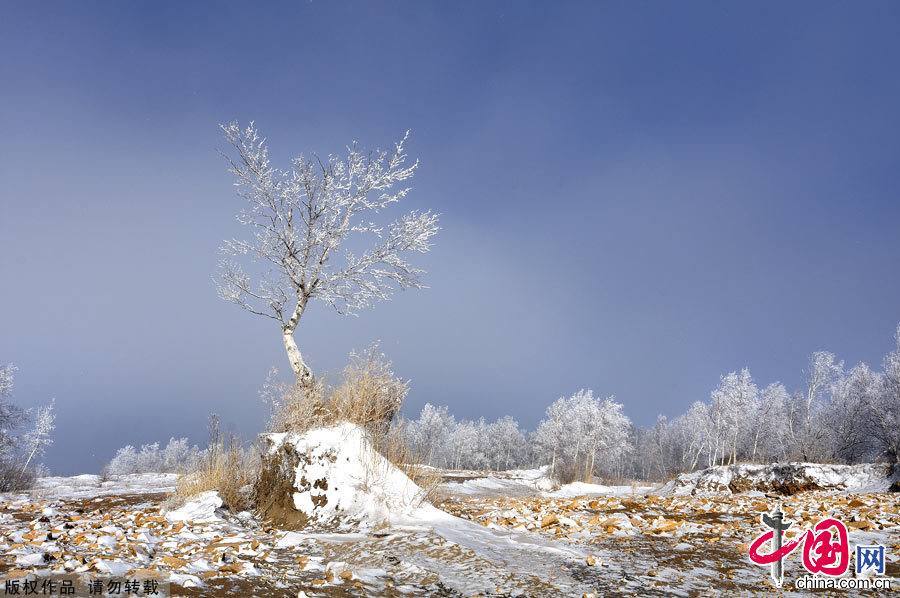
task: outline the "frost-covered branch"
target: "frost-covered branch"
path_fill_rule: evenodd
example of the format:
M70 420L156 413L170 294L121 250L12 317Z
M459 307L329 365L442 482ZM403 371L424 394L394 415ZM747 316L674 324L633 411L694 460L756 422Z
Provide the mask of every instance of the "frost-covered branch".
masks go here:
M248 230L248 238L225 241L221 249L227 257L221 261L216 279L218 295L252 313L279 321L290 362L299 382L309 381L311 374L292 337L310 300L319 299L345 314L356 314L382 300L388 300L396 289L422 288L424 271L411 265L409 255L430 251L432 237L439 231L437 216L429 212L409 212L385 228L374 221L379 212L404 199L411 189L406 184L418 168L418 161L409 163L405 149L408 133L390 150L363 151L355 142L348 147L345 156L295 157L287 171L271 166L267 143L252 122L243 129L235 121L221 127L233 151L227 157L238 194L246 203L237 218ZM259 273L249 274L238 260L249 261ZM369 247L357 256L347 245Z
M35 424L33 430L26 439L26 450L28 454L27 458L23 466L22 471L24 474L33 457L42 455L48 446L52 445L53 442L52 433L55 428L54 400L49 405L39 408L35 417Z

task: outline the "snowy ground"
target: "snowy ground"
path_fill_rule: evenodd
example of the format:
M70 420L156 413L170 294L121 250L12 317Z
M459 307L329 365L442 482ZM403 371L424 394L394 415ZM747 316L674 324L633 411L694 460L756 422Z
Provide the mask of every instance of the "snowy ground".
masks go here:
M500 472L489 472L465 470L449 470L440 472L442 479L440 490L452 495L487 496L500 496L513 497L538 495L560 498L597 495L625 495L646 493L654 489L654 486L636 484L615 486L577 482L560 486L548 478L548 468L544 467L539 469L519 470L511 470Z
M216 496L207 496L185 509L164 514L160 507L174 484L173 476L124 476L104 482L94 476L44 479L34 493L0 495L0 569L6 579L22 579L29 575L81 575L83 580L114 576L171 583L171 595L234 596L361 595L526 595L530 596L598 594L683 595L703 593L770 593L767 570L751 565L746 556L747 543L760 531L759 512L771 509L774 501L758 492L701 496L654 494L647 487L575 485L554 488L539 470L486 475L478 472L445 472L436 500L445 512L425 507L390 527L366 533L307 533L270 529L248 513L233 516L218 510ZM827 512L849 523L852 543L882 543L888 547L889 575L900 576L900 495L887 493L855 494L815 491L782 498L786 514L804 528ZM786 580L800 575L798 558L787 560Z

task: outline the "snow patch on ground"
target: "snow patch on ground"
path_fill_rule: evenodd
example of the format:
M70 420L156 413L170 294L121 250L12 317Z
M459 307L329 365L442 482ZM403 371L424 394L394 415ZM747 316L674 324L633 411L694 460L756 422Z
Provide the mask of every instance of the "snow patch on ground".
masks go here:
M496 472L485 472L461 470L444 470L443 474L445 481L441 486L445 491L453 495L474 496L505 496L509 497L542 496L550 498L570 498L593 495L611 495L616 496L648 493L654 486L609 485L575 482L561 486L549 476L549 466L539 468L524 470L512 470Z
M713 467L687 474L682 474L661 487L657 493L667 495L685 495L752 492L775 492L786 494L815 489L854 492L885 492L900 476L900 472L894 471L892 476L889 465L882 464L839 465L806 463L784 463L770 465L742 464Z
M490 495L523 496L555 489L559 485L548 476L549 468L545 466L537 469L511 470L496 472L473 471L463 470L449 470L443 472L445 481L441 486L446 490L454 494L463 495Z
M45 477L37 479L32 491L46 498L72 499L85 498L92 498L103 496L160 493L169 493L174 491L179 474L169 473L148 473L141 474L114 475L107 478L92 474L85 474L67 477Z
M171 522L184 521L199 523L206 523L219 521L221 518L216 511L222 507L223 502L216 491L207 491L199 494L188 501L179 508L168 511L165 515L166 519Z
M625 496L635 494L645 494L653 490L653 486L611 486L581 482L574 482L562 486L558 490L550 492L544 492L544 496L556 498L572 498L582 496L602 495L621 496Z

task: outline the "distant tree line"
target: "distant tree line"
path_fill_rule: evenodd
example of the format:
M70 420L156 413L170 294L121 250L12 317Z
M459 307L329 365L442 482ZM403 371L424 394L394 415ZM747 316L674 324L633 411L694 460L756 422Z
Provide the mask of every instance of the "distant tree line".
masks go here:
M206 456L206 451L201 449L196 445L191 445L187 438L171 438L163 448L159 443L145 444L138 449L130 444L118 450L111 461L104 468L104 473L110 475L116 475L142 473L180 473L191 470Z
M760 388L747 368L723 375L707 401L695 401L685 413L671 419L661 415L652 427L636 427L613 397L599 398L586 389L551 403L534 431L523 430L515 419L507 415L495 421L456 419L446 406L425 405L417 419L397 419L391 432L403 441L418 462L440 468L494 470L547 466L552 476L562 481L593 478L658 480L711 466L745 462L768 463L783 461L854 463L878 461L900 463L900 330L898 326L895 348L884 358L879 371L861 363L848 370L830 351L812 353L801 388L791 393L778 381ZM110 474L187 471L204 458L204 451L182 439L171 439L165 447L154 444L120 449L105 470Z
M556 401L548 407L544 418L531 434L521 429L515 419L506 416L494 422L458 420L445 408L427 404L417 419L400 422L402 433L423 463L438 467L497 470L546 464L556 478L567 481L598 476L609 478L663 479L705 467L743 462L801 461L851 463L882 461L900 463L900 330L898 326L895 347L884 359L879 372L862 362L848 370L831 352L819 351L810 356L803 387L791 394L779 381L760 388L747 368L723 375L707 401L697 401L683 414L671 419L661 415L653 426L637 427L624 415L622 405L612 398L598 399L587 389Z

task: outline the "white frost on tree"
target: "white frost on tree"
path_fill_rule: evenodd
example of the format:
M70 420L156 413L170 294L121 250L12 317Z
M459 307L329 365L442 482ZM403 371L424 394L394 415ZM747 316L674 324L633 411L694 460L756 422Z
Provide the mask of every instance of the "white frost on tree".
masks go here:
M629 447L628 441L631 422L624 414L621 404L610 398L602 400L595 398L591 390L581 390L568 398L561 398L548 407L545 418L538 426L533 436L535 447L551 467L552 474L561 480L588 479L596 473L621 474L620 464Z
M445 407L426 406L418 420L409 421L404 431L407 439L422 448L423 461L438 467L503 469L515 466L548 465L555 476L565 481L602 474L614 477L632 475L642 479L666 479L676 474L705 467L740 462L769 463L792 460L851 463L878 462L900 463L900 330L898 326L894 347L884 359L881 372L861 363L847 371L834 354L821 350L810 355L804 388L792 394L778 381L759 389L747 368L723 375L707 401L695 401L686 412L671 419L661 415L651 427L635 428L624 414L621 405L611 399L597 400L589 390L553 402L535 431L526 440L514 419L502 417L495 422L456 420Z
M426 403L417 419L405 421L402 425L403 438L421 462L437 467L447 467L457 469L487 469L496 471L509 469L523 464L527 457L527 445L525 436L515 419L509 416L504 416L493 422L486 422L483 417L476 421L457 420L449 412L446 406L438 407Z
M872 435L876 445L878 457L887 459L895 463L900 463L900 326L898 326L895 338L895 348L884 359L880 388L874 398Z
M710 465L717 463L736 463L738 454L738 450L748 431L747 427L758 399L758 390L748 369L744 368L739 372L732 372L721 377L720 385L711 393L712 443L713 450L710 461Z
M790 419L790 429L798 457L803 460L810 460L822 453L827 431L821 426L816 425L817 420L821 417L823 409L831 397L833 386L843 374L844 363L838 360L832 352L818 351L811 356L809 367L806 372L806 387L803 392L795 394Z
M390 151L364 151L354 142L343 157L331 155L325 161L301 155L292 159L290 168L284 170L271 165L267 143L252 122L244 129L234 122L221 127L235 154L228 158L239 196L247 203L238 215L238 221L250 229L249 239L227 241L222 248L227 257L221 261L216 279L219 296L253 313L277 321L288 358L300 386L307 386L313 376L296 343L294 333L310 301L316 299L334 307L341 314L356 314L381 300L388 300L396 288L421 288L424 271L408 262L408 255L430 251L432 237L438 232L438 217L430 212L411 211L385 227L372 221L379 212L404 199L411 189L407 185L418 167L418 161L408 163L404 147L407 135ZM251 275L236 258L247 258L256 265ZM357 254L350 246L365 248Z
M6 454L13 446L15 442L13 434L18 425L22 410L9 401L13 391L16 368L12 363L0 367L0 459L4 458Z
M138 449L130 445L118 449L112 460L104 467L105 472L112 475L118 475L142 473L180 473L194 469L205 455L205 451L201 450L197 445L190 445L187 438L171 438L166 446L161 449L159 443L145 444Z
M449 454L451 453L451 434L456 425L455 419L449 412L446 406L436 407L429 403L424 406L418 419L408 422L406 429L407 438L415 453L422 462L439 466L447 466Z
M53 442L52 433L55 428L54 400L49 405L39 408L35 417L35 422L34 427L30 434L25 438L25 449L28 454L22 469L23 474L34 457L41 456L44 452Z

